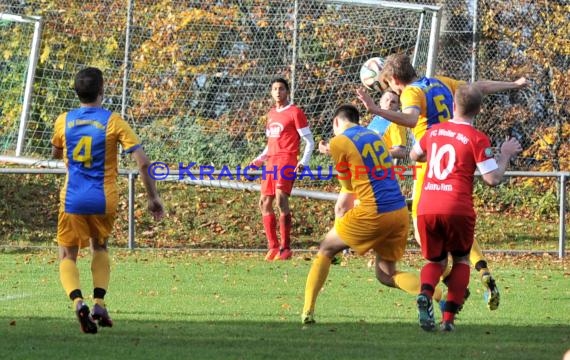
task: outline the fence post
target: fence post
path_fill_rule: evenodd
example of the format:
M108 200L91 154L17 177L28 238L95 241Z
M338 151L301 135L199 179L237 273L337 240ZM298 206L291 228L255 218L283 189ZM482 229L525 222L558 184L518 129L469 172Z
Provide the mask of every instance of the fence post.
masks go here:
M560 192L559 217L559 258L563 258L565 255L566 231L565 221L566 221L565 214L566 216L566 178L567 174L563 173L560 178L560 186L559 184Z
M135 197L135 189L136 173L130 171L128 174L128 247L130 250L134 249L136 245L135 242L135 223L134 219Z

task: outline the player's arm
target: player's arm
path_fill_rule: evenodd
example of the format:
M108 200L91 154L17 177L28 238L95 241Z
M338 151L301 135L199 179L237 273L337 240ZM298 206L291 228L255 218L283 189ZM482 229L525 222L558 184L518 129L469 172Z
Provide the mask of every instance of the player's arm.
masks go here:
M427 155L424 149L425 149L425 140L426 136L424 135L420 141L415 143L410 152L410 158L412 161L421 162L426 162L427 160Z
M401 112L381 109L374 101L366 91L365 89L361 88L357 89L357 96L362 102L366 109L371 113L382 117L392 122L405 127L412 128L416 127L420 112L419 108L413 107L409 107L403 108ZM402 107L404 105L402 100Z
M265 146L264 150L253 160L250 162L249 166L252 166L259 167L267 160L268 156L268 146Z
M330 155L330 149L329 145L326 141L322 140L319 142L318 149L321 154L327 155Z
M406 148L403 146L395 146L391 148L390 147L389 152L390 154L393 159L405 159L407 154L406 152Z
M155 181L150 175L148 171L150 165L150 161L141 146L139 147L131 153L137 164L142 181L148 196L148 209L152 214L155 220L158 220L164 216L164 208L161 200L158 194Z
M63 148L55 147L57 146L53 145L52 146L51 154L53 159L63 159Z
M388 127L390 139L392 145L389 151L390 154L393 159L405 159L407 155L406 148L405 148L407 141L407 129L404 127L392 124Z
M56 120L54 127L54 132L53 136L51 140L52 147L51 152L52 158L57 159L63 159L64 135L64 130L65 114L61 114Z
M311 156L315 146L315 143L310 128L307 126L296 130L298 131L298 133L303 140L305 144L303 154L295 171L301 171L303 167L308 166Z
M150 175L148 171L150 164L150 162L143 149L140 141L128 123L119 116L113 113L112 118L112 123L113 129L117 134L118 141L122 146L125 153L131 154L137 163L140 176L148 196L148 209L152 214L155 220L158 220L164 216L164 208L157 191L155 181Z
M487 80L480 80L473 83L473 85L477 86L484 94L490 94L502 91L511 90L516 90L521 89L528 86L528 82L526 78L522 77L512 82L497 81Z
M523 150L519 142L514 138L510 138L503 143L501 147L501 152L497 160L491 159L482 163L477 164L478 168L482 175L483 180L490 186L497 186L502 180L511 158Z

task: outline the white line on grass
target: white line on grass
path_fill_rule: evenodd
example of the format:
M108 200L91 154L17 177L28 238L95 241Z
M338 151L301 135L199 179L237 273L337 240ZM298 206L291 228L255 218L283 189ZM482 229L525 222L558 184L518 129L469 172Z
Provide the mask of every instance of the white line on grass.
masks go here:
M2 297L0 297L0 301L8 301L20 299L29 297L33 296L30 294L17 294L13 295L9 295Z

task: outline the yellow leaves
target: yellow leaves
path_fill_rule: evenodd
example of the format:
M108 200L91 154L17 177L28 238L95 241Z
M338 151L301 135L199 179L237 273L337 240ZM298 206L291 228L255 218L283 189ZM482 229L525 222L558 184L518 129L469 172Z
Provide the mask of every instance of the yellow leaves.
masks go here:
M9 50L5 50L2 55L3 55L4 60L8 60L12 57L13 53L13 52Z
M48 59L50 55L51 51L51 47L48 45L49 46L44 46L39 59L40 64L44 64Z
M111 54L115 52L119 47L119 46L115 38L114 37L110 37L106 39L105 44L105 53L107 54Z

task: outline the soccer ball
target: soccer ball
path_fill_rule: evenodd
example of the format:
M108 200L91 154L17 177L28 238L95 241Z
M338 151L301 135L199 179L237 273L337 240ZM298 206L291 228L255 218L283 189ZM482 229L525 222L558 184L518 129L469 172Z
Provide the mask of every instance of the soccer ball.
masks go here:
M379 57L374 57L369 59L361 66L360 71L360 79L363 85L367 88L371 90L382 91L386 90L389 86L380 77L384 64L383 58Z

